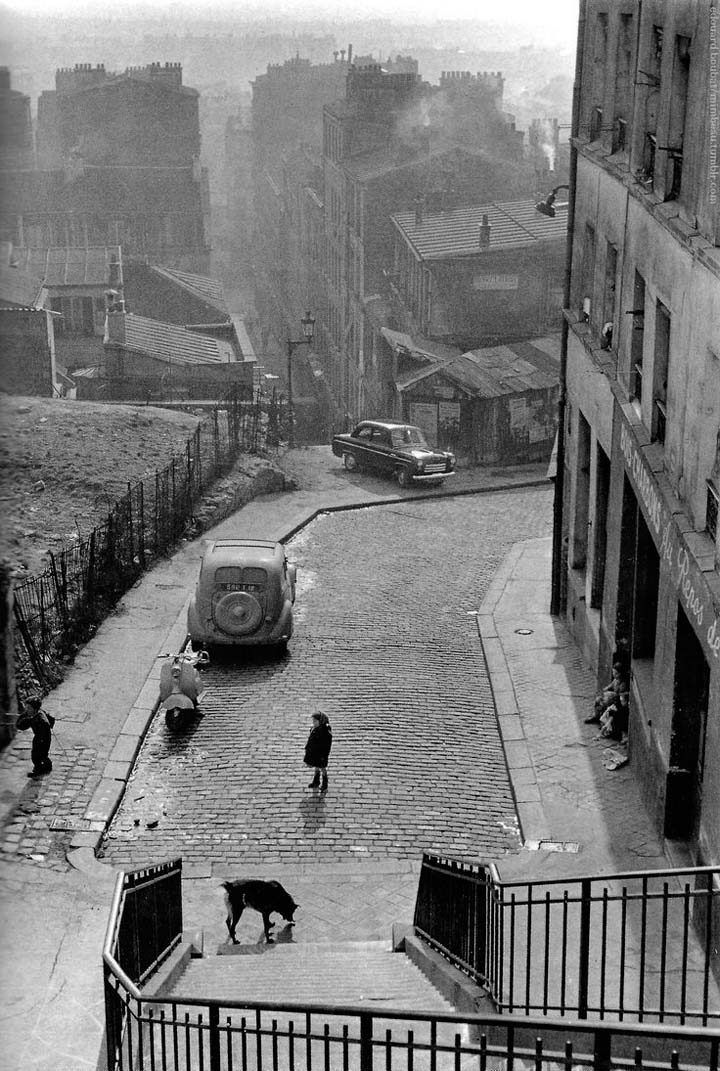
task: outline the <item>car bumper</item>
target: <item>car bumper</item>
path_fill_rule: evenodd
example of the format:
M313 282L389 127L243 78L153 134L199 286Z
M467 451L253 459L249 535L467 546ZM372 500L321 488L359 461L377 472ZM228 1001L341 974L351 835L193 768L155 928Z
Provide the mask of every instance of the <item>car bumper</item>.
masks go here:
M412 478L416 481L429 482L438 482L455 475L455 471L444 471L446 472L413 474Z

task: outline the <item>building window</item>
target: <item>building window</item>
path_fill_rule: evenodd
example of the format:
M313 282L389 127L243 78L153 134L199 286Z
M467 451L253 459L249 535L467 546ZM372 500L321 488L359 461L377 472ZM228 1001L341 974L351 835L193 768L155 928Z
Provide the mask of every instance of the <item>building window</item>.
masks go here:
M607 541L607 528L610 486L610 460L598 442L597 453L594 521L594 547L590 602L591 607L598 609L602 607L606 565Z
M659 577L659 556L647 526L642 516L638 510L637 519L637 539L636 543L633 626L632 637L632 653L635 658L653 658L655 652L657 621Z
M621 14L620 18L616 60L616 71L612 153L625 152L627 145L627 117L630 113L632 103L633 53L634 42L632 14Z
M718 516L720 504L720 495L717 488L713 482L708 479L707 484L706 519L705 529L715 543L717 541L718 523Z
M581 319L586 322L590 322L592 311L592 303L594 288L595 254L596 245L595 240L596 236L594 227L588 223L585 227L581 283L582 288L581 301Z
M663 27L653 26L651 31L649 49L644 68L638 69L638 85L645 89L644 114L644 135L641 147L641 165L638 177L641 183L650 189L654 187L657 124L658 111L660 103L660 81L663 39Z
M653 370L653 410L651 432L652 440L665 444L668 368L669 364L671 320L669 310L658 300L656 308L654 355Z
M624 118L616 117L613 129L612 154L626 152L627 138L627 122Z
M571 567L577 569L585 569L587 560L590 492L590 481L591 439L590 426L583 414L578 412L578 435L576 465L576 484L574 530Z
M608 24L608 13L602 12L597 14L595 29L591 95L592 109L590 117L590 128L589 133L591 141L599 140L602 133L602 121L607 64Z
M603 319L601 335L601 347L608 350L612 343L616 309L616 284L618 255L616 247L608 242L606 246L605 274L602 315Z
M645 280L636 270L634 279L633 298L633 308L629 311L632 318L630 349L630 371L629 394L639 405L642 401L644 332L645 328Z
M665 200L678 199L681 191L683 162L683 148L689 80L690 58L690 38L678 35L675 41L669 115L667 154L667 167L665 189Z

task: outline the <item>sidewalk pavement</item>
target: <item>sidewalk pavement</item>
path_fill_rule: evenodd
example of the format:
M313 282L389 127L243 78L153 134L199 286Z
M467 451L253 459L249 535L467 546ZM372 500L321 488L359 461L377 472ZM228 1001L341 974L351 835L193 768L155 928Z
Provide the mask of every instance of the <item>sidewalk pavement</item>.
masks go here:
M0 989L4 1018L1 1046L5 1066L42 1071L70 1071L102 1067L103 1000L100 956L116 872L95 860L94 850L119 801L156 701L161 653L176 649L184 637L184 609L196 578L203 540L197 539L157 565L137 582L79 655L65 681L46 698L45 709L59 717L53 748L54 772L47 780L27 781L30 740L21 733L0 758L0 904L4 964ZM645 813L629 765L609 773L602 764L606 747L583 721L596 687L563 625L549 615L549 540L536 540L517 545L502 565L478 614L478 627L487 659L527 849L503 861L500 875L597 872L668 865L661 845ZM290 452L281 463L299 489L256 499L205 535L205 539L262 534L268 538L285 539L319 512L421 497L424 491L400 491L383 479L350 477L325 446ZM502 471L467 470L427 496L474 493L544 481L544 466Z

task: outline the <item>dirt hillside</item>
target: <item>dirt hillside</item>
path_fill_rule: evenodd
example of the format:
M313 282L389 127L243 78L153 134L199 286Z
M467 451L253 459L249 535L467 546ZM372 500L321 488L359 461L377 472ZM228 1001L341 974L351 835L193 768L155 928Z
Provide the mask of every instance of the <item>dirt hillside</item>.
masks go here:
M201 418L191 414L155 408L0 395L0 555L10 562L18 579L44 571L48 563L47 550L55 552L68 543L88 534L106 515L116 500L126 492L128 483L137 483L165 467L173 456L182 450Z

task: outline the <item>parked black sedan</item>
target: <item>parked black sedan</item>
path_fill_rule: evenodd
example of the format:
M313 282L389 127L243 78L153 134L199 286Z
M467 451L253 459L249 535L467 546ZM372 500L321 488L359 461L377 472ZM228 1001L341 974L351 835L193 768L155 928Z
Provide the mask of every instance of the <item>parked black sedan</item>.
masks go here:
M361 468L395 476L402 487L407 487L416 481L436 483L453 474L457 460L452 453L431 448L427 443L421 430L416 426L390 421L365 420L359 423L350 433L335 435L332 440L333 455L341 457L347 470L354 471Z

